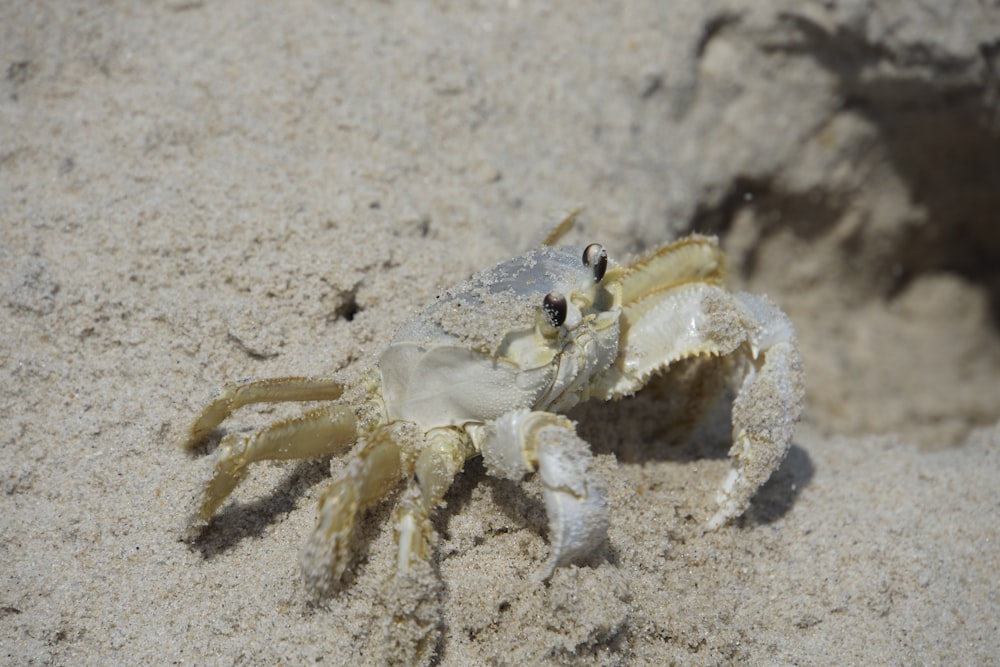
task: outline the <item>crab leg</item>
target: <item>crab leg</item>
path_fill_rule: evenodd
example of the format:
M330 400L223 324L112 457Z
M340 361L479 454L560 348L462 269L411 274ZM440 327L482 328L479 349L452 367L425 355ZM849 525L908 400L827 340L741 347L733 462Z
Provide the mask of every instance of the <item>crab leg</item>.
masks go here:
M617 398L631 394L642 388L651 376L686 358L731 356L745 372L732 409L733 445L730 451L731 469L716 497L720 507L708 522L708 529L715 529L744 512L755 492L779 466L786 453L801 409L804 391L802 364L794 339L794 330L787 316L767 298L749 294L733 295L716 286L691 281L662 294L655 292L634 297L622 310L622 351L615 364L594 381L594 394L603 398ZM694 404L706 407L713 396L704 396ZM689 243L685 248L702 249Z
M748 369L732 406L733 444L729 454L732 467L717 495L719 508L707 524L709 530L716 529L744 512L758 489L780 465L788 450L796 422L801 411L804 394L804 378L801 358L794 341L794 331L786 315L767 299L756 295L742 293L734 296L749 324L747 345Z
M303 459L333 453L356 439L356 421L353 411L345 405L331 405L314 410L296 418L279 422L248 436L231 434L223 438L217 451L213 472L206 482L199 502L189 524L189 536L194 537L209 520L216 510L245 476L251 463L263 460Z
M207 405L195 420L182 443L184 448L192 448L198 445L207 435L233 412L241 407L252 403L333 400L341 396L344 387L337 381L329 378L284 377L256 380L243 380L227 384L223 387L218 396Z
M428 560L434 533L429 520L431 512L442 503L444 496L467 459L476 452L466 432L451 428L430 430L426 436L427 445L416 459L413 482L407 490L396 513L395 524L398 547L398 569L402 571L410 569L416 562Z
M390 491L404 477L404 464L401 448L414 446L400 432L403 427L393 424L379 427L367 437L339 475L324 491L320 499L316 527L304 546L299 560L305 588L315 596L322 597L339 582L349 561L351 541L359 513Z
M587 443L577 436L573 422L557 414L545 412L515 411L506 414L474 434L489 470L495 476L519 481L524 475L538 469L544 489L544 497L549 523L552 553L548 562L536 575L541 581L550 577L556 568L588 555L605 539L608 521L603 485L592 469L592 456Z

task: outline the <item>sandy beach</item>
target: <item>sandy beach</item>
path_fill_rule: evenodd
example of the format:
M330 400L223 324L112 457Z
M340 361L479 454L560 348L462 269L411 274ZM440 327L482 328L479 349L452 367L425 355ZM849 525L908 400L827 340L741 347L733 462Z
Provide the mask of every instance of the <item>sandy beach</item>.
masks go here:
M317 605L302 588L298 558L323 488L348 458L258 464L196 543L184 541L188 512L212 462L206 448L188 454L177 445L194 416L224 382L247 377L354 374L373 362L396 328L441 290L538 243L568 211L583 207L568 243L600 242L621 262L688 232L717 234L729 255L729 287L770 295L796 323L807 379L806 407L787 458L741 519L713 533L704 530L726 469L727 434L670 445L656 390L617 403L582 405L571 411L607 485L611 519L607 543L584 563L561 568L544 584L531 579L550 553L540 483L497 480L479 460L468 461L434 520L441 634L431 665L1000 665L1000 541L1000 232L995 212L1000 204L1000 8L958 1L947 16L890 2L504 3L293 2L6 3L0 12L0 663L12 665L380 665L405 655L386 643L406 611L405 593L391 589L396 556L391 518L397 494L371 508L342 591ZM248 431L302 411L301 405L246 407L224 425L227 432Z

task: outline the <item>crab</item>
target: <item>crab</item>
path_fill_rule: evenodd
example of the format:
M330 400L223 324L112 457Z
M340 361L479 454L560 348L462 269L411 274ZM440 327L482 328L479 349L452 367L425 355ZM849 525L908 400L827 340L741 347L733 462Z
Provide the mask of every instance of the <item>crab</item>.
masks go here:
M324 457L355 443L354 453L320 497L317 522L300 555L304 588L320 597L338 586L350 561L351 540L365 509L404 483L394 515L397 576L432 558L435 535L430 518L467 460L481 455L490 474L515 481L537 471L549 524L550 557L537 571L539 581L596 551L606 538L609 516L605 486L594 470L592 452L564 413L583 401L620 399L638 392L656 375L669 374L687 360L719 365L720 373L737 376L732 408L731 467L718 489L716 505L704 528L714 530L744 513L755 493L783 461L802 407L804 389L801 360L790 319L768 298L724 289L724 258L716 238L694 234L663 246L627 266L617 265L599 243L580 247L554 245L572 222L569 218L539 247L495 266L442 293L398 330L359 386L347 387L336 378L289 377L240 381L229 384L200 413L184 437L185 447L197 447L236 409L256 402L325 401L321 407L246 435L233 433L222 438L189 525L196 536L256 461ZM707 405L725 382L695 382L686 393Z

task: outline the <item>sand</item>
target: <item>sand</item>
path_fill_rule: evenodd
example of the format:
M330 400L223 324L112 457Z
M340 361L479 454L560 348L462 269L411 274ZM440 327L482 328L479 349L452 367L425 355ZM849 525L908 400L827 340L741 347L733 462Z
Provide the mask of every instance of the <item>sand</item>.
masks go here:
M392 653L383 636L407 603L389 589L394 563L390 498L369 513L345 588L321 605L310 602L298 578L298 555L322 487L345 460L259 464L198 543L183 541L187 513L211 459L175 446L193 416L225 380L278 375L352 373L371 361L398 325L441 289L533 245L568 210L584 205L572 242L600 241L621 259L692 229L720 233L731 255L732 286L770 293L796 321L808 375L808 404L788 457L742 519L712 534L703 531L726 467L724 441L669 447L653 396L574 410L608 487L612 517L608 542L591 559L539 583L530 578L549 555L539 485L494 480L477 460L468 462L435 521L442 635L434 660L441 665L845 664L998 665L1000 458L996 273L995 195L970 196L960 224L946 216L947 170L925 173L923 197L907 195L918 177L900 166L886 117L842 105L875 89L845 87L821 58L806 63L794 49L750 47L802 34L835 50L861 4L806 8L792 21L784 3L608 6L346 4L303 1L280 3L6 3L0 12L0 508L0 663L15 665L204 664L381 664ZM926 39L975 60L996 28L995 14L963 2L956 11L968 33L935 32L930 19L864 24L886 53ZM999 193L993 134L960 118L947 127L982 164L961 186ZM299 409L273 406L241 411L226 428L248 431ZM967 75L960 57L939 81L946 88ZM928 167L952 144L936 136Z

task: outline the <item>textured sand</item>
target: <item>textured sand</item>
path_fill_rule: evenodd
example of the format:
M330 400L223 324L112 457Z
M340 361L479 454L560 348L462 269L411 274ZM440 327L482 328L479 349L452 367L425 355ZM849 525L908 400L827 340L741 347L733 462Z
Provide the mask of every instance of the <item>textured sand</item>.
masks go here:
M314 518L314 500L341 462L260 464L197 547L181 541L188 508L209 461L173 446L192 416L227 378L354 371L380 349L396 326L438 290L532 245L568 208L587 206L572 240L598 240L620 258L683 232L715 186L699 167L788 154L788 133L740 133L686 134L685 119L723 107L700 100L699 77L736 67L723 48L691 72L669 65L699 56L699 32L732 5L544 8L513 3L491 8L302 2L277 3L7 3L0 14L0 500L0 663L15 665L200 664L380 664L382 631L396 609L386 585L392 571L391 500L375 508L362 534L363 551L344 591L321 607L308 604L298 577L298 549ZM741 521L716 533L702 534L726 466L724 443L677 449L660 443L659 406L652 396L574 411L608 484L612 518L608 546L581 567L561 568L546 585L529 580L548 554L539 488L490 479L476 460L466 466L437 520L444 628L439 664L542 664L977 665L998 663L1000 462L995 325L984 288L964 277L936 275L910 284L895 310L843 297L840 287L876 292L856 265L834 270L821 238L769 235L761 247L738 219L728 237L739 281L782 301L799 325L810 380L810 405L787 460ZM269 407L241 412L229 428L252 429L296 409ZM790 94L809 107L812 81ZM838 275L832 288L815 276Z

